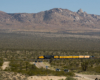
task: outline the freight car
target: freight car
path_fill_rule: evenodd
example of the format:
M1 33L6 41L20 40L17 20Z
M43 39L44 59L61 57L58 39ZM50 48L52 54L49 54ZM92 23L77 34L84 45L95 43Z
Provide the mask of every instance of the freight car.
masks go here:
M49 55L45 55L43 56L39 56L38 59L52 59L50 58L57 59L83 59L94 58L94 56L85 55L73 56L59 56Z

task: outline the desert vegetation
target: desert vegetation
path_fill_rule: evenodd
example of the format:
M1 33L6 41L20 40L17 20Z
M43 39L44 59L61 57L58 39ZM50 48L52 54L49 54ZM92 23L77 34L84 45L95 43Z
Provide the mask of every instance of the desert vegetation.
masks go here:
M70 77L68 77L64 80L77 80L77 79ZM63 79L62 78L62 80L63 80Z
M78 35L80 36L74 35L64 34L48 33L31 33L25 32L21 33L21 32L19 33L0 33L0 49L30 49L34 50L32 49L37 50L73 50L78 51L82 50L83 51L100 51L100 47L99 43L100 41L98 37L96 38L91 37L87 38L88 37L84 35ZM82 37L83 36L83 39Z
M1 67L3 63L3 59L1 58L0 58L0 65Z
M16 72L24 74L31 76L34 75L45 76L49 75L50 76L54 75L55 76L69 76L67 75L72 76L74 76L74 73L70 72L66 73L63 71L59 71L61 72L57 71L58 72L54 71L42 68L38 68L34 65L30 65L29 62L23 61L18 62L20 61L11 61L10 64L10 68L6 69L6 71Z
M0 11L0 80L25 80L30 76L61 76L68 77L64 80L77 80L72 77L79 74L92 74L92 75L96 74L100 75L100 25L100 17L99 15L89 14L85 12L81 11L83 10L81 9L76 12L73 12L67 9L56 8L48 10L37 13L7 13ZM43 55L59 55L57 56L64 55L85 55L94 56L93 58L87 59L37 59L38 57ZM37 68L36 63L40 62L39 63L43 62L50 65L48 69L47 66L42 67L38 67Z
M4 72L8 72L22 74L26 76L36 76L34 75L43 76L48 76L46 75L53 76L67 76L66 80L68 80L73 79L68 77L68 76L72 76L76 75L74 73L94 74L100 74L100 51L99 38L86 38L68 37L69 36L61 37L60 33L58 37L52 36L52 34L50 33L38 33L34 34L32 33L31 35L27 33L28 34L22 33L23 34L15 33L0 33L1 38L0 41L0 69L1 73L3 71L5 75L6 73ZM41 55L78 55L87 55L94 56L94 58L88 59L37 59L38 55L39 57ZM51 68L52 66L55 70L41 68L37 68L34 64L30 64L30 62L36 62L34 61L40 62L40 61L49 63ZM2 70L1 67L5 61L9 61L10 62L9 67L5 69L5 71ZM56 71L56 69L60 69L60 71ZM64 70L68 70L69 72L64 71ZM55 35L57 34L55 33L54 33ZM22 80L24 80L23 78ZM75 80L74 78L73 80Z
M19 74L19 76L17 77L12 78L12 80L15 78L21 80L19 79L24 80L26 80L28 76L38 76L36 75L41 76L64 76L68 77L64 80L75 80L74 78L70 77L67 76L72 76L76 75L73 73L95 74L100 74L100 52L98 51L79 51L63 50L36 50L28 49L30 50L26 49L0 49L0 67L2 66L3 62L8 61L10 62L9 65L10 66L3 71L1 68L0 71L2 74L2 71L5 75L1 74L0 74L2 80L4 78L5 80L10 77L8 75L6 78L2 76L6 76L7 75L6 74L11 73L12 75L8 74L11 76L13 76L13 74ZM42 55L92 55L96 58L86 59L37 59L38 55L39 56ZM40 61L49 63L51 68L52 66L55 70L40 68L38 68L34 65L36 64L30 64L30 62L34 62L36 61L41 63ZM56 69L60 69L60 71L56 71ZM67 72L63 70L65 70L70 70ZM21 77L21 75L24 75L24 77Z
M53 73L55 73L52 75L59 75L60 73L65 75L65 74L64 72L63 74L65 68L66 69L70 70L70 72L86 72L96 74L100 74L100 69L99 71L100 65L100 59L99 54L100 56L99 52L100 53L99 51L95 52L91 51L93 52L89 51L91 52L79 51L72 51L64 50L60 51L54 50L15 50L13 49L7 50L3 49L5 50L0 50L0 56L1 62L0 64L1 66L4 61L10 61L10 69L6 69L11 71L14 72L19 72L31 75L41 74L41 72L44 72L44 76L45 75L48 73L45 74L45 72L47 72L51 73L49 74L50 76L52 72ZM37 59L38 55L39 56L42 55L92 55L96 58L86 59ZM49 64L55 68L55 69L58 68L62 71L63 71L63 72L58 73L57 71L57 74L50 70L42 69L44 68L39 69L37 68L33 65L29 64L29 62L34 62L37 61L41 61L51 63ZM38 70L39 71L35 71L35 72L39 72L40 70L40 73L34 73L34 71L34 70ZM33 69L33 73L32 71Z
M0 80L27 80L27 76L25 75L20 74L12 72L2 71L0 71Z

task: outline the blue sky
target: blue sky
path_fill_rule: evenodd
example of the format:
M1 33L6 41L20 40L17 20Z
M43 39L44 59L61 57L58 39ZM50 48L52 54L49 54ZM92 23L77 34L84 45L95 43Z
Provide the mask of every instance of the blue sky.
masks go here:
M9 13L36 13L42 11L48 10L54 8L59 8L68 9L75 12L79 9L81 8L84 12L85 11L90 14L96 14L100 15L100 0L0 0L0 11L3 11Z

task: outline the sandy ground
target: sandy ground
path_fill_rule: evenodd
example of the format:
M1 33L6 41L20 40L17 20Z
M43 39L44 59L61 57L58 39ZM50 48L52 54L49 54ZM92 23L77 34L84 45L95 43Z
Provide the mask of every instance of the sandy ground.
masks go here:
M50 79L55 80L66 79L66 77L64 76L31 76L27 78L29 79L27 80L52 80ZM76 77L74 77L75 79L80 80L95 80L95 78L96 78L100 79L100 75L90 75L80 74L76 74Z
M91 75L81 74L77 74L77 73L74 75L78 76L76 78L82 78L86 80L95 80L95 78L96 78L100 79L100 75ZM80 79L80 80L81 80L82 79Z
M46 68L46 65L42 62L30 62L30 64L35 64L37 68Z
M37 68L45 68L45 70L47 65L49 70L50 68L50 64L46 62L30 62L30 64L35 64Z
M35 63L37 68L43 68L41 67L46 68L46 64L45 66L43 62L38 62L36 63Z
M59 76L31 76L27 78L29 79L27 80L52 80L50 79L54 80L65 79L67 77Z
M27 80L27 77L28 76L24 75L17 73L4 71L0 71L0 80Z
M3 69L1 70L5 70L8 66L9 68L9 61L5 61L7 62L4 62L1 68Z
M0 73L0 80L9 80L7 79L12 80L52 80L50 79L55 80L59 80L63 79L63 80L67 78L64 76L27 76L17 73L16 74L12 72L7 72L3 71L1 72ZM100 75L91 75L77 74L76 72L76 77L73 78L76 78L78 80L95 80L96 76L99 80L100 78L99 79Z

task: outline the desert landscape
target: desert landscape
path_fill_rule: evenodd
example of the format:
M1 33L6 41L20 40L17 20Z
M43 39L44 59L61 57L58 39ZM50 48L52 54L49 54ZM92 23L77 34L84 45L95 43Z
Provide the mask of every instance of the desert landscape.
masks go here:
M55 1L50 0L51 2L50 3L42 1L35 1L33 0L29 2L26 0L22 2L22 0L18 0L14 2L11 0L11 4L10 1L6 3L2 1L0 3L0 80L100 80L100 18L99 11L97 11L97 14L92 13L89 11L94 11L95 13L98 8L94 8L98 5L99 6L96 1L94 2L85 1L85 0L81 2L77 0L78 1L73 0L73 3L69 1L61 1L61 2L54 0ZM59 4L59 7L62 3L69 7L62 7L60 8L55 6ZM91 2L93 2L92 3L91 7L89 6ZM54 7L50 7L50 6L54 4ZM34 12L28 12L28 10L32 11ZM83 2L84 4L82 8L82 6ZM46 7L45 5L44 3L46 3ZM7 7L5 6L10 5ZM10 11L8 10L13 9ZM83 10L86 9L86 11ZM27 4L30 3L29 5ZM76 6L74 5L77 4ZM30 8L28 7L31 6ZM22 11L25 10L27 11Z
M65 80L68 78L64 76L48 76L50 75L44 76L29 76L23 75L19 73L15 73L11 72L1 71L0 74L1 77L0 78L2 80L2 79L6 80L10 79L8 80L15 80L13 79L20 80L52 80L50 79L55 80ZM100 79L100 75L91 75L83 74L75 73L75 76L72 78L79 80L95 80L95 78L96 78ZM46 68L46 67L48 63L40 62L30 62L30 64L36 64L36 67L41 68L41 67ZM2 70L4 70L9 67L9 62L4 62L2 66ZM49 66L50 67L50 63ZM52 68L48 68L50 69Z

